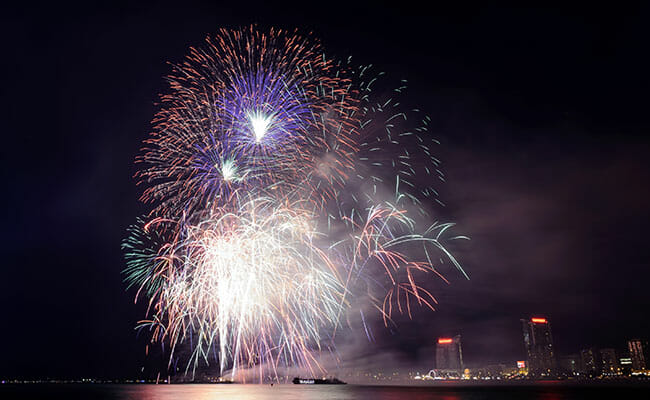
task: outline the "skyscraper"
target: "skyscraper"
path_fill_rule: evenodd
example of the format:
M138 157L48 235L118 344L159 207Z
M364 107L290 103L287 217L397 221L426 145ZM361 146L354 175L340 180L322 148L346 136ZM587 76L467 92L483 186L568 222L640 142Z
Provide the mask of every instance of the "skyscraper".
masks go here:
M436 368L439 370L453 371L461 374L464 367L463 363L461 341L461 336L457 335L452 338L439 338L437 342L436 351Z
M600 352L595 348L592 347L581 350L581 359L584 373L591 377L596 377L601 375L603 365Z
M521 319L522 324L524 343L528 359L528 364L529 376L536 378L550 376L556 372L556 362L550 323L546 318L534 317L529 320Z
M628 347L629 353L632 363L632 369L637 371L641 370L645 370L648 366L647 362L648 342L637 339L633 339L628 341Z
M618 360L615 349L611 348L604 348L600 350L601 367L602 375L619 375L619 365Z

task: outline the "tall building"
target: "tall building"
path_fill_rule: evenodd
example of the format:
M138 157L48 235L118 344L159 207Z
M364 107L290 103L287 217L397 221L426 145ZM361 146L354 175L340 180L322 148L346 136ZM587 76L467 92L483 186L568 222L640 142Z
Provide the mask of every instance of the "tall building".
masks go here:
M535 378L550 376L556 374L556 361L550 322L546 318L534 317L529 320L521 319L523 331L524 344L528 360L528 366L529 376Z
M602 362L600 358L600 352L595 348L589 348L581 350L581 358L582 362L583 370L588 376L595 377L601 375Z
M622 357L619 358L619 362L621 373L621 374L625 376L629 376L631 374L632 370L632 361L630 357L627 357L627 353L626 356Z
M462 354L461 337L462 336L458 335L451 338L439 338L437 342L436 351L436 366L437 370L455 371L462 373L464 367Z
M577 354L571 354L559 358L559 368L564 375L571 376L578 376L582 370L581 364L582 365L580 356Z
M600 349L601 369L602 375L619 375L619 365L618 360L615 349L611 348L604 348Z
M637 339L633 339L628 341L628 347L629 353L632 363L632 369L637 371L641 370L645 370L648 366L648 362L647 358L648 354L648 342Z

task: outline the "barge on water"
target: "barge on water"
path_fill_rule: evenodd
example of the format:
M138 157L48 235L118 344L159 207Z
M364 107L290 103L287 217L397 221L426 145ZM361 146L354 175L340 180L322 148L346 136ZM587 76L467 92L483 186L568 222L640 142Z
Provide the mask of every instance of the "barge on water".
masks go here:
M346 384L346 382L344 382L336 378L326 379L306 378L302 378L296 377L292 380L293 384Z

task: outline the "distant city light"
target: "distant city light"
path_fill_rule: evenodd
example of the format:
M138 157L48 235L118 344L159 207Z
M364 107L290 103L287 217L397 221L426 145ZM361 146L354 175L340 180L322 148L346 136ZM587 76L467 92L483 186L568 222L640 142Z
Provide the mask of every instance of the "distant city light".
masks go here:
M534 323L547 323L547 319L543 318L533 318L530 320Z
M439 338L438 341L439 344L449 344L453 342L454 341L450 338Z

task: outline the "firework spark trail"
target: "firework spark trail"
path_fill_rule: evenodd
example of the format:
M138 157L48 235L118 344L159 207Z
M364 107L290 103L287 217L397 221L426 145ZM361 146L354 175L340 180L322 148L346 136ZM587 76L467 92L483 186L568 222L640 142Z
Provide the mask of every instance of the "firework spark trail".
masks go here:
M151 213L138 221L123 244L127 259L126 282L139 290L135 297L148 299L147 319L139 325L151 329L153 342L168 343L170 368L179 360L178 347L189 343L191 350L185 373L215 358L221 371L255 367L275 371L281 365L296 365L323 373L314 355L322 346L331 347L342 318L354 303L368 298L387 326L395 310L412 316L413 304L434 309L436 298L418 279L433 274L445 280L437 267L446 260L465 275L456 258L447 250L446 241L463 237L446 237L453 224L430 222L422 234L415 219L430 214L427 198L437 201L436 182L445 179L432 150L436 142L428 131L429 118L415 118L419 111L403 111L398 100L373 94L373 88L381 74L372 74L370 67L355 68L350 62L334 62L326 57L318 42L284 31L261 32L253 27L234 31L222 30L202 48L192 48L189 56L169 75L170 92L162 96L161 108L153 120L154 130L138 162L144 165L136 177L146 186L141 200L152 205ZM404 83L393 92L399 96L405 89ZM366 317L361 313L367 337Z

